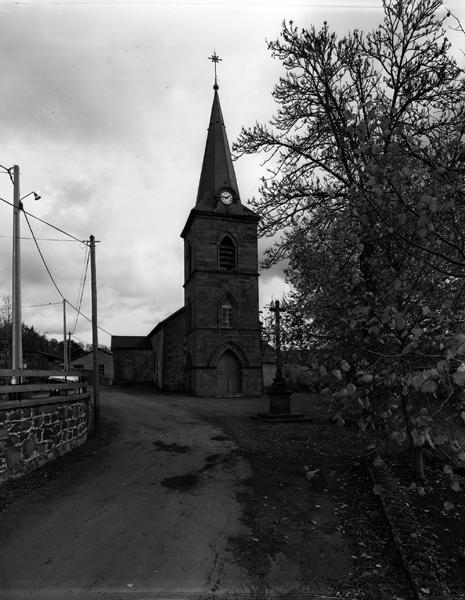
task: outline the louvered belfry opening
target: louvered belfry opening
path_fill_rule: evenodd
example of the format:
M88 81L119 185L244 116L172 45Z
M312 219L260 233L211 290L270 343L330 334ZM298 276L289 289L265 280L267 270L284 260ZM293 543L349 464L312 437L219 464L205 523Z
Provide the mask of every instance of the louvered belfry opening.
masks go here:
M231 270L236 268L236 249L235 245L233 241L229 236L225 236L222 240L219 247L219 268L224 269Z

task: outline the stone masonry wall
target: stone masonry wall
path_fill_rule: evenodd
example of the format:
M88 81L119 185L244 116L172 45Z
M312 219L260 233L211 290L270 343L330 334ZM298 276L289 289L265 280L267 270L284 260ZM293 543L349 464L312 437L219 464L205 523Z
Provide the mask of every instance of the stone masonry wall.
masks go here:
M69 451L85 442L88 436L92 424L93 404L90 398L65 402L65 398L58 400L54 403L30 405L23 401L22 407L19 400L15 408L2 407L0 402L0 482L10 478L19 476Z
M150 349L118 349L114 351L115 379L116 383L133 382L153 382L153 351Z

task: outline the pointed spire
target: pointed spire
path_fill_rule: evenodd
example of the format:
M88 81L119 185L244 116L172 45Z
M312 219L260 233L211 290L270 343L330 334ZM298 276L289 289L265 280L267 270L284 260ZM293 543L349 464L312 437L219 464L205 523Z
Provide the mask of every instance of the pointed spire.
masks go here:
M197 205L202 204L202 208L209 209L214 209L216 206L216 196L222 189L226 188L232 190L237 198L239 198L238 188L225 128L218 93L218 86L215 77L214 96L210 120L197 197Z

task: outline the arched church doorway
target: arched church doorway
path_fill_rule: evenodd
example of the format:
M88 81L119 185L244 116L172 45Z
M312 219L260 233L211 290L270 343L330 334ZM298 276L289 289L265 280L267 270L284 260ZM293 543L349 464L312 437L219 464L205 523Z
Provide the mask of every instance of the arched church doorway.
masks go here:
M228 349L221 356L218 362L217 369L217 395L229 395L241 393L242 388L241 365L233 352Z

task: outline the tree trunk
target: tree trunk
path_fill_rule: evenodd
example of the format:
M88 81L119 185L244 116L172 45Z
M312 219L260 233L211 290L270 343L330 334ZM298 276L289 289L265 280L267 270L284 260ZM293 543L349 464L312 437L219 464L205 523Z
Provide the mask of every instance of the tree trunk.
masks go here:
M410 421L408 412L407 407L407 398L401 393L401 402L402 412L409 442L411 450L412 450L414 467L415 473L417 478L422 481L426 480L424 469L424 457L423 448L415 445L412 434Z
M425 481L426 479L424 468L424 455L423 448L418 446L414 448L414 458L416 475L418 480Z

